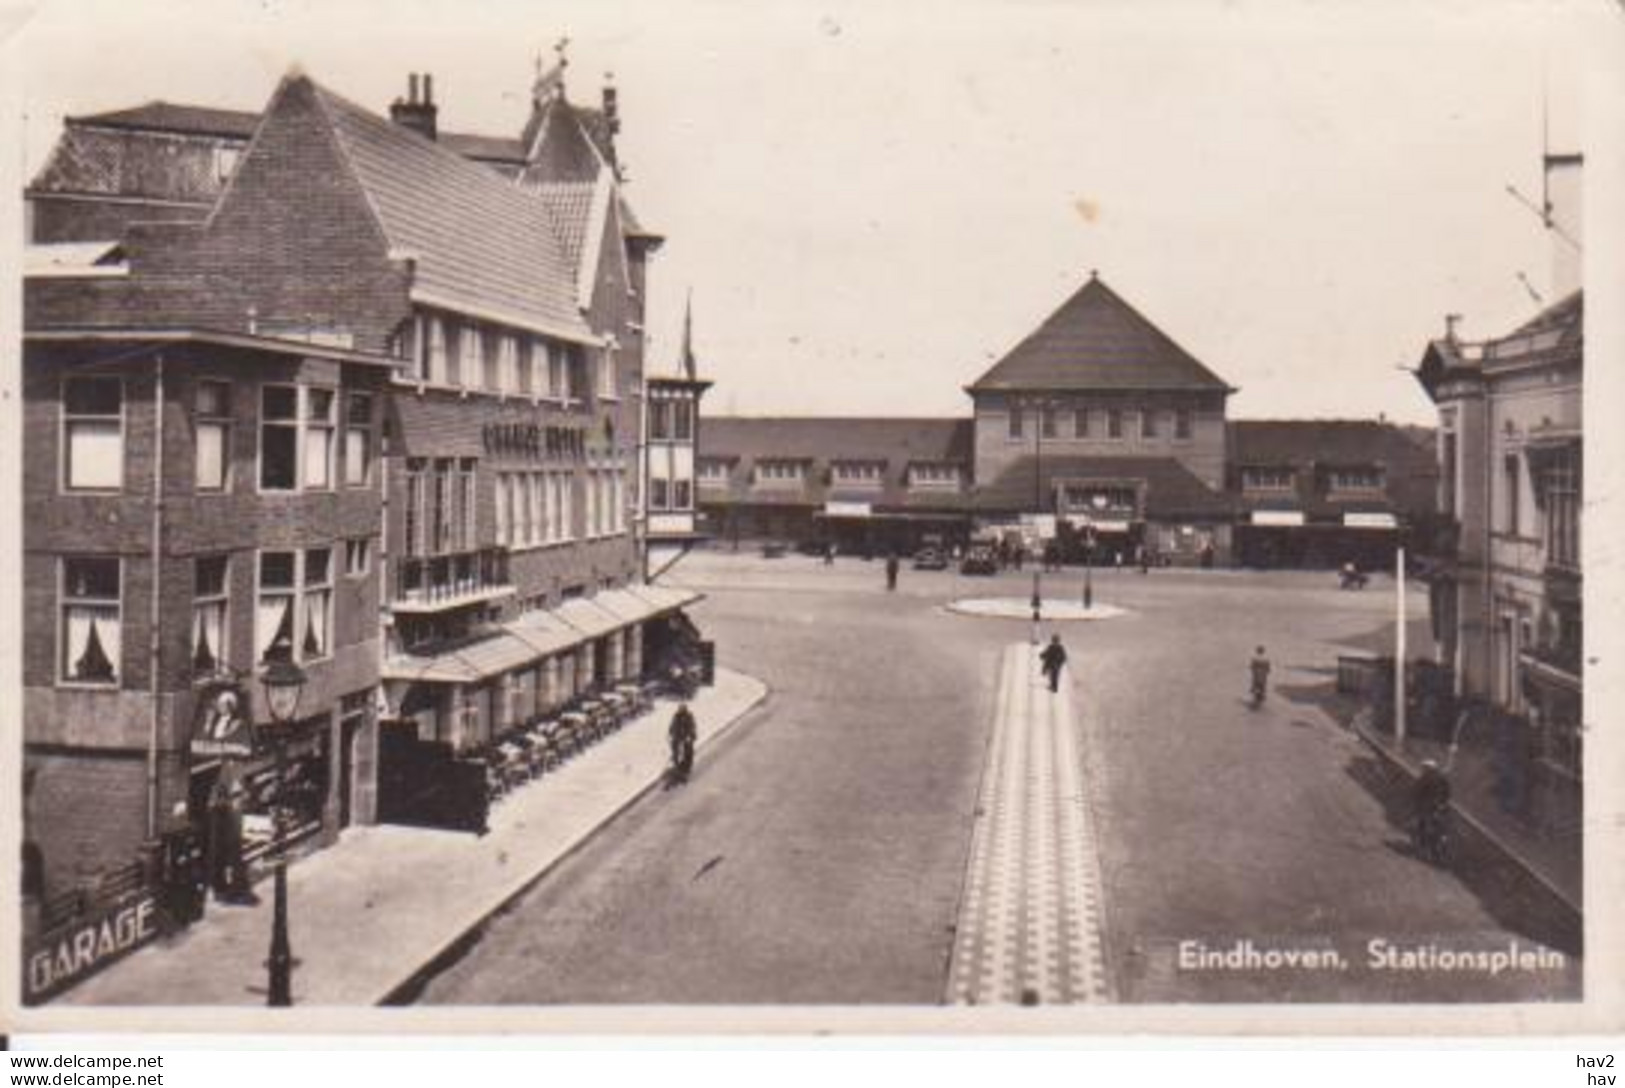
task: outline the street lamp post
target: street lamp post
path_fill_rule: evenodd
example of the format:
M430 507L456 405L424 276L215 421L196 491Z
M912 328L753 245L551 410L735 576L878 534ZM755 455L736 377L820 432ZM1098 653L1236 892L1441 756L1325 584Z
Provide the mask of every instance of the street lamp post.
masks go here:
M273 814L274 888L273 928L267 964L268 976L268 1005L272 1007L291 1007L291 974L293 962L288 931L285 845L287 813L286 807L287 767L286 732L295 717L306 678L304 671L292 660L292 647L285 640L272 647L269 663L263 671L261 678L271 719L275 725L276 800Z

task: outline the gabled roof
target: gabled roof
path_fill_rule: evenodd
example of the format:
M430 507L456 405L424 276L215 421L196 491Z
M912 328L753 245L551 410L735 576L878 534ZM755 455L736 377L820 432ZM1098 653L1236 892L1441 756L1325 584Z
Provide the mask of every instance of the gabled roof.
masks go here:
M1092 274L1089 281L1036 329L969 387L971 393L1013 390L1202 390L1227 391L1231 388Z
M251 139L261 117L257 112L221 109L188 104L170 103L156 100L135 107L67 118L69 123L102 127L216 137L244 141ZM437 137L439 142L466 157L482 160L523 164L524 150L519 140L513 138L441 131Z
M995 479L977 486L975 506L986 511L1031 511L1036 494L1049 494L1060 480L1144 480L1146 484L1146 512L1153 517L1227 517L1233 510L1231 498L1208 487L1178 460L1171 458L1141 457L1044 455L1040 458L1025 455L1008 465Z
M330 124L342 154L369 203L390 249L414 260L413 297L419 301L576 339L592 339L577 304L573 269L557 239L547 205L537 197L416 132L374 115L298 74L285 81L270 109L273 114L286 96L308 86Z
M1420 446L1401 426L1377 420L1308 420L1233 420L1228 423L1231 462L1238 465L1359 465L1422 462L1432 464L1433 454Z

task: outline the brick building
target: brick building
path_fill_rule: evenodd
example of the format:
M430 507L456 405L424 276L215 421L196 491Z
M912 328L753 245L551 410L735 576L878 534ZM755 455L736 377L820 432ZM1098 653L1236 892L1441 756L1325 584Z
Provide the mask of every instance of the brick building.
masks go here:
M843 552L857 554L917 549L929 535L963 541L970 531L971 423L952 419L708 418L700 444L699 499L708 530L717 540L736 545L742 539L773 539L810 544L832 542Z
M1025 538L1033 548L1052 536L1075 559L1092 537L1098 558L1131 557L1141 546L1167 563L1236 562L1262 566L1388 563L1406 523L1429 511L1435 470L1428 452L1405 429L1377 421L1229 421L1225 416L1230 387L1092 274L1083 287L969 387L971 419L709 419L700 449L700 497L712 532L721 538L764 537L815 543L834 541L844 549L915 548L928 533L949 541L989 533Z
M1495 746L1500 803L1549 835L1579 834L1582 806L1584 753L1582 548L1583 504L1584 297L1579 280L1581 155L1546 155L1545 221L1552 247L1552 304L1504 336L1472 344L1457 336L1455 315L1448 318L1446 335L1428 344L1415 375L1437 407L1438 525L1420 549L1429 575L1431 612L1439 661L1452 670L1456 697L1482 713L1463 741Z
M243 724L270 725L255 674L272 653L291 655L309 675L290 744L294 773L287 793L314 842L375 819L432 820L434 773L477 761L505 733L649 667L689 625L674 618L687 596L643 583L639 536L646 261L661 242L631 216L614 148L619 119L612 87L597 110L568 100L561 64L533 85L530 116L517 140L440 135L428 76L380 117L294 71L258 115L160 104L73 120L28 193L31 227L25 305L26 497L39 515L25 527L27 835L46 895L91 882L161 834L196 824L220 782L244 785L250 839L268 834L269 769L263 743L245 746Z

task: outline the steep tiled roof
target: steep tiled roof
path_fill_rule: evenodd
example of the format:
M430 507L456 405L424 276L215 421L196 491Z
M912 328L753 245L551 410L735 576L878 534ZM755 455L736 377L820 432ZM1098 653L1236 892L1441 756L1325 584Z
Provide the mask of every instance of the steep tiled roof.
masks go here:
M699 456L727 460L732 466L728 487L701 486L700 501L716 501L724 494L730 501L764 505L822 506L827 501L867 502L876 507L903 510L957 510L967 508L973 456L972 424L969 420L889 418L764 418L716 417L706 415L698 428ZM803 487L786 489L753 488L750 484L754 467L759 461L798 460L808 465ZM963 489L910 490L906 473L909 465L915 462L960 465ZM879 486L867 488L836 485L830 467L836 461L883 462Z
M556 181L537 183L527 183L525 187L536 194L549 209L553 225L565 259L572 270L577 269L581 258L592 213L595 183L580 181Z
M1400 426L1375 420L1233 420L1228 423L1231 462L1244 465L1329 464L1355 465L1383 463L1400 460L1407 463L1419 457L1428 457Z
M1230 460L1238 472L1243 466L1291 466L1298 472L1294 492L1282 501L1249 495L1243 505L1250 507L1282 505L1318 515L1362 509L1397 509L1413 517L1434 507L1437 475L1436 456L1431 446L1418 440L1417 429L1373 420L1239 420L1229 422ZM1374 465L1384 468L1385 483L1383 495L1370 501L1328 501L1314 470Z
M1048 456L1021 458L1012 463L996 478L977 487L975 504L978 509L988 511L1031 510L1035 493L1049 494L1057 479L1145 480L1147 514L1155 518L1196 517L1226 517L1233 509L1231 498L1208 487L1182 464L1173 458Z
M148 130L181 134L213 136L246 140L251 138L260 118L260 113L163 102L155 100L136 107L68 118L68 122L103 127Z
M874 460L898 467L910 462L959 462L968 466L972 458L972 425L969 420L930 418L735 417L705 416L699 429L699 456L734 457L744 460L783 458Z
M973 392L1034 389L1039 390L1185 389L1226 390L1227 385L1097 278L1092 279L970 387Z
M416 258L414 290L454 308L535 324L549 331L582 337L590 335L578 309L571 264L563 254L544 202L436 142L371 113L311 83L358 183L365 193L391 249ZM294 75L290 84L309 79Z
M262 114L254 112L220 109L195 105L153 101L135 107L69 118L68 122L101 127L218 137L246 141L252 137ZM479 160L523 163L524 153L520 141L514 138L442 131L437 140L462 155Z

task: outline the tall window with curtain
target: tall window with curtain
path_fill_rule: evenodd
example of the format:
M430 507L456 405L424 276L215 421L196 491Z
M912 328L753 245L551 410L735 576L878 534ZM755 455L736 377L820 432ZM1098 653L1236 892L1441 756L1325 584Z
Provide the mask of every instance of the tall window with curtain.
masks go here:
M336 415L336 391L330 388L306 388L302 390L304 402L304 486L309 489L325 490L332 487L334 478Z
M300 655L303 660L315 660L330 656L332 652L333 618L332 567L332 549L327 547L305 549L304 555L303 586L303 613Z
M360 487L368 486L371 482L373 458L373 397L368 393L352 392L347 396L345 443L345 482L347 486Z
M116 557L63 557L60 562L59 676L66 683L114 686L118 685L121 669L121 561Z
M227 620L229 599L227 589L228 557L223 555L197 557L194 561L194 592L191 663L194 674L202 676L216 673L227 663L226 637L229 626Z
M256 657L262 664L273 660L277 652L297 655L296 632L297 575L298 555L291 551L266 551L259 555L258 592L255 621L256 637Z

